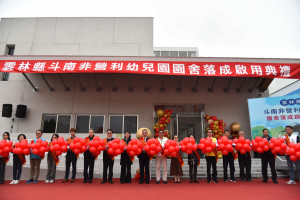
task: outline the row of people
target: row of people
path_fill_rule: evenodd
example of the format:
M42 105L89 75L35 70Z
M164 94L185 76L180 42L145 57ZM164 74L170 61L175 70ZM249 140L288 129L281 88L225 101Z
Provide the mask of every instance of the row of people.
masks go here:
M263 182L268 182L267 168L269 163L271 170L273 183L278 183L275 165L275 156L269 151L261 154ZM240 177L241 181L252 181L251 172L251 156L248 151L245 155L237 151L240 171ZM236 157L235 152L223 156L224 182L230 181L237 182L234 175L235 170L234 161ZM88 150L84 152L84 179L83 183L92 183L93 179L94 166L94 162L97 157ZM218 159L215 152L210 152L205 155L207 166L207 183L213 182L218 183L216 165ZM72 165L72 174L70 182L75 182L76 174L77 155L69 148L66 155L66 168L63 183L69 182L70 165ZM150 158L144 150L138 155L140 170L140 184L144 183L149 184L149 165L151 157ZM131 169L132 161L126 152L121 154L120 166L121 164L121 172L120 183L131 183ZM103 177L102 184L107 182L112 183L114 161L105 149L103 152ZM188 155L189 174L191 183L200 183L197 179L197 168L200 163L200 157L197 151L192 152L194 153ZM41 157L32 153L30 155L30 179L25 183L37 183L40 171ZM167 185L167 157L163 156L161 152L156 155L156 184L159 184L161 178L160 173L161 165L163 169L163 183ZM181 183L180 177L183 175L182 170L183 161L180 155L171 158L170 173L175 179L175 183ZM13 154L13 180L10 184L18 184L22 173L22 164L24 164L25 156ZM57 157L54 153L48 152L47 159L48 169L46 179L46 183L52 183L55 181ZM293 165L295 165L300 177L300 161L292 162L287 155L286 158L289 169L290 177L288 184L295 184L295 175ZM300 143L299 136L295 135L291 126L286 126L287 135L285 137L287 141L294 143ZM0 155L0 183L4 183L5 163L5 159ZM164 135L163 130L160 130L158 140L163 148L168 139ZM71 128L70 133L71 137L67 139L69 146L76 136L76 129ZM144 145L149 138L147 137L148 133L145 128L140 139ZM106 144L113 139L113 132L110 128L107 132ZM209 128L206 132L208 137L212 138L212 142L217 144L217 140L213 137L213 131ZM86 139L87 143L95 138L94 131L90 128L89 135ZM128 144L131 140L130 132L125 132L124 142ZM270 141L271 138L267 129L263 129L263 137ZM35 142L39 139L45 140L42 137L42 130L37 130ZM8 131L3 134L3 139L10 140ZM27 137L23 134L19 134L18 139L20 142ZM59 138L58 134L52 134L51 142ZM230 132L225 130L224 135L230 139ZM245 137L245 132L240 130L239 136ZM228 164L230 169L230 179L227 174ZM174 136L174 140L178 143L178 136ZM188 137L194 138L193 133Z

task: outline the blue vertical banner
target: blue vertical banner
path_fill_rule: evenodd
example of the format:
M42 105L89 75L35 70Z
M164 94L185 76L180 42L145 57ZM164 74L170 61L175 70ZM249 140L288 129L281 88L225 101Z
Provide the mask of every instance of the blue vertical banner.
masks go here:
M267 127L272 137L282 137L285 133L285 126L289 125L293 127L295 133L299 134L300 130L300 95L288 95L290 96L270 97L264 98L248 99L248 104L251 129L252 136L253 140L256 136L262 136L262 130Z

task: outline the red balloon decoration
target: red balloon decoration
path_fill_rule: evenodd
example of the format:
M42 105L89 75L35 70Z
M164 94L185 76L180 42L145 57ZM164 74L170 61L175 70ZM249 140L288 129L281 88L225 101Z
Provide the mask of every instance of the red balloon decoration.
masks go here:
M8 157L10 152L12 152L13 149L12 144L13 146L13 142L4 140L3 140L1 141L0 142L0 155L2 155L4 157Z
M295 143L291 143L287 146L290 147L286 150L286 154L290 156L291 161L296 162L294 161L300 160L300 143L294 144Z
M108 147L109 145L108 151L107 149L108 154L115 156L116 156L124 152L124 150L125 144L118 138L117 138L113 140L108 142Z
M20 154L28 155L30 154L29 145L27 140L25 139L24 139L20 142L16 142L14 146L16 147L13 149L13 153L16 154L22 155Z
M287 146L284 142L284 139L282 138L271 138L270 142L269 147L272 153L273 154L275 155L279 153L279 154L284 155L287 148Z
M94 139L88 142L89 151L95 155L99 155L101 152L102 151L106 150L105 149L105 143L103 139L101 139L97 136L96 136L93 138Z
M142 153L143 148L143 144L140 140L136 139L132 139L128 144L126 150L128 154L128 155L132 156L136 156Z
M29 147L30 148L32 149L32 153L41 157L43 157L45 153L49 151L48 143L47 141L43 141L40 139L36 140L35 144L33 139L30 144Z
M258 152L258 153L262 153L266 151L269 151L269 141L265 138L263 138L258 136L253 140L252 141L252 150Z
M153 156L160 152L162 149L162 148L158 140L153 138L149 139L146 143L144 147L144 149L148 155Z
M164 154L166 155L170 155L172 157L176 157L176 156L179 152L180 149L177 142L173 140L167 140L167 141L164 146Z
M212 142L212 138L201 138L200 140L200 144L199 142L198 147L202 152L204 154L208 152L212 152L214 149L215 147L216 149L216 143L214 142Z
M233 152L234 150L232 146L233 142L233 141L229 139L225 136L222 137L222 138L218 140L218 146L219 144L218 149L220 152L221 150L223 155L228 155L229 152Z
M51 152L55 152L55 154L59 156L60 155L63 153L67 152L68 148L67 149L68 143L68 142L64 140L64 138L63 137L59 137L57 140L53 140L51 143L50 150Z
M233 143L236 144L235 149L241 153L242 154L246 154L246 152L250 152L251 151L251 147L250 145L251 143L249 139L245 139L244 137L239 137L239 139L235 139L234 138Z
M188 137L184 138L182 141L181 140L179 144L181 147L182 152L189 154L192 154L192 152L197 150L197 145L195 143L195 139L189 138Z
M76 137L75 137L72 142L69 146L69 147L75 154L79 154L84 152L88 149L87 148L86 140L82 138Z

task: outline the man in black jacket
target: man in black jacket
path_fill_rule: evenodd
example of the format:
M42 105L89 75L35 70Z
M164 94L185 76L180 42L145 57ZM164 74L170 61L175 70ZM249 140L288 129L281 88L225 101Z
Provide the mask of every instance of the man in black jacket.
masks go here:
M230 170L230 181L233 182L237 182L234 175L235 169L234 162L236 154L234 151L233 152L229 152L228 155L223 155L223 161L224 177L224 182L227 182L228 180L228 174L227 172L228 166L229 164ZM227 130L225 130L223 135L227 137L227 138L231 140L230 136L230 132Z
M277 179L277 175L275 167L275 154L274 156L271 152L271 150L264 152L261 155L262 169L263 181L264 183L268 181L267 168L269 163L270 169L271 167L272 179L275 184L279 183L278 182ZM271 136L270 138L268 129L264 129L262 130L263 136L263 138L265 138L269 141L271 140Z
M133 164L131 158L125 150L121 155L120 163L121 167L120 183L122 184L125 183L131 183L131 165ZM128 145L128 144L131 140L131 135L129 131L126 131L125 134L125 136L123 140L124 144Z
M107 153L107 150L105 150L103 152L103 179L101 183L102 184L106 183L107 181L107 171L109 167L109 171L108 182L112 184L113 184L112 177L113 179L113 169L114 161L111 156ZM106 149L108 148L108 142L113 140L116 138L112 138L113 131L110 129L108 129L107 132L107 138L104 139L104 140L106 144Z
M94 166L95 158L96 160L97 156L93 154L87 149L84 153L84 169L83 176L84 174L84 179L83 183L87 183L87 180L90 183L92 183L93 178ZM86 138L87 146L89 142L93 140L94 136L94 131L93 129L89 129L89 137ZM89 173L88 171L89 169Z
M143 182L145 181L147 185L148 184L150 183L149 178L149 162L150 160L146 152L145 153L144 149L140 155L138 155L139 160L140 172L140 180L139 184L145 183ZM142 141L143 145L145 145L148 139L147 136L148 134L147 129L143 129L142 131L142 135L143 137L139 139ZM145 170L145 174L144 176L144 172ZM144 181L144 177L145 175L145 179Z

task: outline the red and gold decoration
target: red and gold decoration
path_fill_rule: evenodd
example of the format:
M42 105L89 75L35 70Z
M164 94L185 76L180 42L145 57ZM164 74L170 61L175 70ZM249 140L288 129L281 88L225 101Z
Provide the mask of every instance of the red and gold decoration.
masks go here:
M86 140L82 138L76 137L72 140L72 141L69 147L76 155L80 155L79 154L84 152L88 149L87 148Z
M159 141L156 139L152 138L148 140L147 139L146 145L145 143L144 149L150 158L151 157L152 157L158 153L162 150L162 148Z
M233 122L230 126L231 133L232 139L238 138L238 133L241 129L241 125L239 123L235 122Z
M100 155L101 151L104 151L105 149L105 144L104 140L99 138L98 136L94 136L93 140L89 141L89 138L85 139L87 140L87 145L88 143L89 150L91 153L95 158L95 160L97 156Z
M289 147L286 151L286 154L290 156L291 161L296 162L294 161L300 160L300 143L295 144L293 143L289 143L288 146Z
M114 140L108 142L108 147L109 147L107 151L110 156L114 157L124 152L124 149L125 145L119 138L115 138Z
M239 137L239 139L234 139L233 142L234 143L236 144L235 149L241 153L242 154L246 154L246 152L250 152L251 151L250 140L248 139L243 138L245 137Z
M215 116L206 115L205 118L209 125L210 126L206 127L206 131L208 129L212 129L213 131L213 137L217 138L218 139L224 132L224 128L226 125L222 119L217 119L217 117Z
M282 155L284 155L287 148L287 144L284 143L284 139L282 138L271 138L269 146L270 149L272 154L277 155L278 153Z
M164 110L160 108L161 109L156 110L156 113L158 121L155 124L153 128L154 129L155 137L158 137L158 133L160 129L163 129L164 131L164 137L166 137L170 138L170 136L167 129L167 125L169 124L171 120L171 116L173 112L174 111L170 109L166 109Z
M179 152L180 149L177 142L173 140L167 140L167 141L164 146L164 154L167 156L176 157Z
M33 139L30 144L29 147L30 148L32 149L32 153L39 156L43 158L45 153L49 151L48 142L46 141L42 141L42 139L38 139L38 141L37 139L35 144Z

